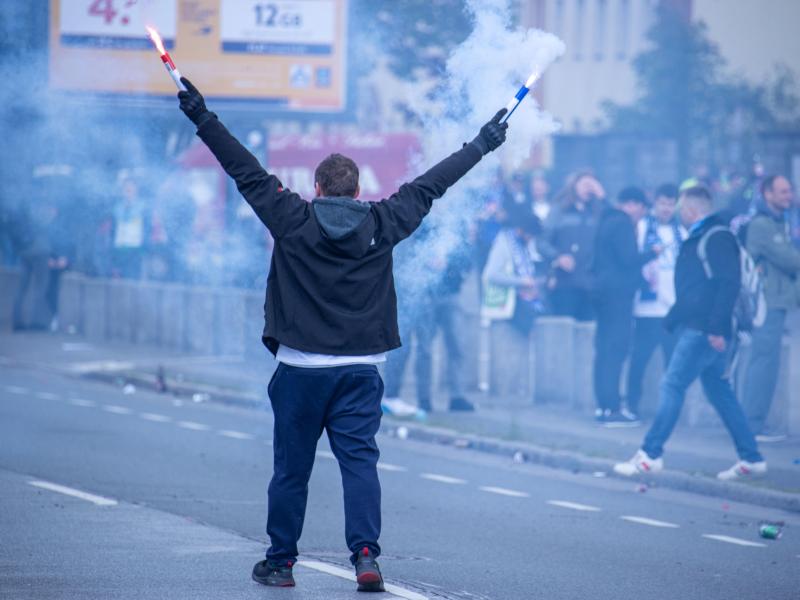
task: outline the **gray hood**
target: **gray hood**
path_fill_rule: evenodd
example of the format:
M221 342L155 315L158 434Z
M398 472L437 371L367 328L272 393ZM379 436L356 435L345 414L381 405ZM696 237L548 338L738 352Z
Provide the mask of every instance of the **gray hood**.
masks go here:
M328 238L332 240L339 240L347 236L358 228L370 211L369 203L361 202L349 197L321 197L314 200L312 204L317 220Z
M328 242L336 247L338 251L351 256L363 256L370 246L374 244L374 219L369 218L371 210L370 203L366 202L361 202L349 197L320 197L311 202L316 220Z

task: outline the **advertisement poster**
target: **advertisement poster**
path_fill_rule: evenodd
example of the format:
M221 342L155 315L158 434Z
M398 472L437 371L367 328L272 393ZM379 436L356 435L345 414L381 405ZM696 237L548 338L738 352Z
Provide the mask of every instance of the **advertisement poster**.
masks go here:
M49 79L52 89L102 94L170 96L177 92L146 35L145 25L156 27L179 70L197 85L207 97L267 102L276 110L320 112L340 112L346 109L347 0L50 0L50 54Z

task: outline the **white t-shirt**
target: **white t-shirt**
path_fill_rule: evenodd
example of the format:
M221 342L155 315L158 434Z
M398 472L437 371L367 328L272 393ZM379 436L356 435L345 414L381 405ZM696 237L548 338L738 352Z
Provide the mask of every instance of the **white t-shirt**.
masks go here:
M681 243L685 236L683 229L679 228L681 239L675 240L675 227L671 224L664 225L659 224L656 229L663 251L658 257L644 266L642 270L642 274L656 295L656 299L648 300L641 300L641 291L637 292L634 308L634 317L664 318L676 301L674 279L675 267ZM642 219L638 224L638 243L641 251L644 247L648 225L646 220Z
M359 364L378 364L386 361L386 353L370 355L354 356L347 356L329 355L305 352L294 349L283 344L280 344L276 355L278 361L290 366L311 368L330 367Z

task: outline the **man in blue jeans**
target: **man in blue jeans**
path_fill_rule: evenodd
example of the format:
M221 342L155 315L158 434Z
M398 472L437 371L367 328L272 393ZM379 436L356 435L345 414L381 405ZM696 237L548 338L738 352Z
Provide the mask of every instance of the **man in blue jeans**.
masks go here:
M507 124L500 124L505 108L483 127L475 139L381 202L360 202L358 166L350 159L336 153L321 161L315 172L315 199L309 203L283 186L276 176L269 174L206 107L201 93L184 77L187 91L178 93L181 109L197 128L197 132L275 239L266 293L263 341L279 362L268 389L274 415L274 472L269 487L267 532L272 542L265 559L255 564L251 578L267 586L295 586L292 569L296 560L305 514L309 483L318 439L326 431L342 475L345 510L345 532L359 591L379 592L385 589L376 557L380 554L381 492L377 471L379 453L375 438L380 422L383 385L375 365L385 361L385 353L400 346L395 289L392 271L394 247L418 228L434 202L481 160L505 141Z
M773 175L765 178L761 186L763 205L747 226L746 243L750 254L759 266L764 286L767 308L766 318L762 326L754 330L749 361L746 366L742 397L743 406L750 426L759 441L765 443L781 441L787 437L780 431L771 431L765 428L779 377L783 339L787 314L798 307L800 300L800 252L792 243L785 213L791 208L793 194L792 185L786 177Z
M659 409L641 447L631 460L614 465L615 473L627 476L643 473L655 473L662 470L664 446L678 421L688 387L699 377L706 395L733 439L739 459L733 466L717 475L718 479L729 480L766 473L767 467L732 388L728 368L733 334L733 312L740 291L741 279L739 247L736 239L719 216L712 213L712 197L705 187L693 187L682 192L680 199L680 216L690 235L682 246L677 260L675 272L676 301L666 318L667 328L679 330L679 338L661 385ZM705 245L708 273L698 251L701 242Z

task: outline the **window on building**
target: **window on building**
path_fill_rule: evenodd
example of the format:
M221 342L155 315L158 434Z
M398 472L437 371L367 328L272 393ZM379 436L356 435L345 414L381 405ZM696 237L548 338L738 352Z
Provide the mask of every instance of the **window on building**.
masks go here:
M554 20L553 25L555 34L563 38L565 33L564 19L565 11L565 0L555 0L554 13Z
M605 55L607 31L607 10L608 0L597 0L595 16L594 47L594 56L595 60L602 61Z
M631 5L630 0L618 0L617 38L616 39L616 55L619 60L625 60L628 56L630 52L630 38L631 16Z
M573 55L575 60L579 61L583 59L584 49L584 39L585 35L584 24L586 9L586 0L576 0L575 5L575 20L573 42Z

